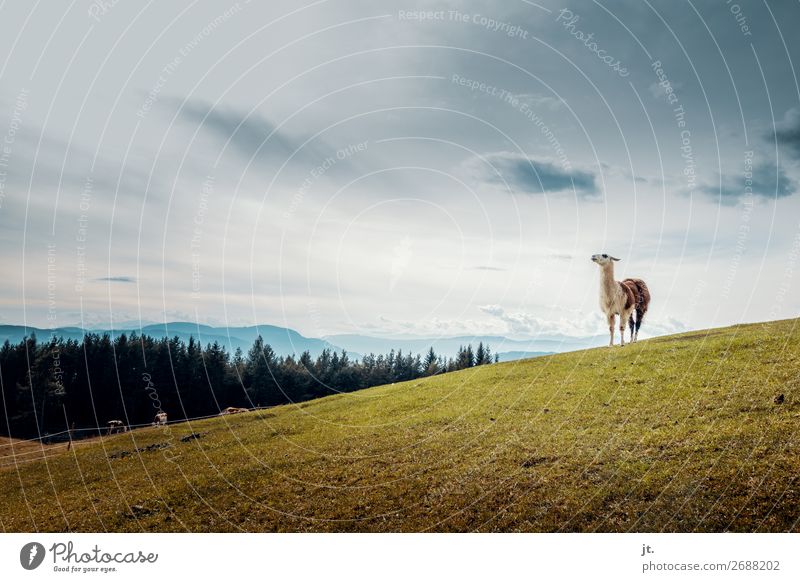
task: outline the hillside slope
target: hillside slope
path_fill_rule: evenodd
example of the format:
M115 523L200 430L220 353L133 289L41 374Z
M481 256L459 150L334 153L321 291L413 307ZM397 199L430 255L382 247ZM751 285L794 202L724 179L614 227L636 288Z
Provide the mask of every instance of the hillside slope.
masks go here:
M650 340L620 349L601 348L476 368L433 378L334 396L307 403L113 436L38 460L0 469L0 526L3 530L234 531L796 531L800 514L800 319L695 332Z

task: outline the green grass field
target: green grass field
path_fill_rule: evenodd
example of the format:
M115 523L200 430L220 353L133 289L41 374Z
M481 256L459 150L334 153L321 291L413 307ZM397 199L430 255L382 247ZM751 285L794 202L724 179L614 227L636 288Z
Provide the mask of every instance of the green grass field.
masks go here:
M662 337L619 348L602 348L495 365L263 411L131 432L83 443L68 451L60 444L46 458L0 468L0 528L5 531L597 531L797 531L800 506L800 319Z

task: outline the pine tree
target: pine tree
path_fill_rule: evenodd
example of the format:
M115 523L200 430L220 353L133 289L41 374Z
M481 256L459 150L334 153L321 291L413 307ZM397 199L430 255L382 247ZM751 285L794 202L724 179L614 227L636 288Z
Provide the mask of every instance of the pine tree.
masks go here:
M483 344L484 343L480 342L475 354L475 358L474 365L479 366L484 364L486 355Z
M423 374L427 376L434 375L439 373L439 360L432 346L428 352L423 362L422 366L423 370Z

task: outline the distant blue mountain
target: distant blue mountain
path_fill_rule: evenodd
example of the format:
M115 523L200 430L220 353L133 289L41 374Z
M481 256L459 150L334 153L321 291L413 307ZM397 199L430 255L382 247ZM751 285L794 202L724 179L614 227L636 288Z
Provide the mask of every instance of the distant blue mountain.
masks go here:
M280 355L299 354L308 350L314 358L327 348L342 351L340 347L320 339L304 337L295 330L268 325L245 327L214 327L186 322L173 322L171 323L146 325L140 328L133 326L111 330L94 328L85 330L78 327L67 327L48 329L11 325L0 325L0 343L7 339L13 343L17 343L25 337L35 334L38 340L45 341L53 336L81 340L85 333L106 334L111 336L128 335L134 332L140 335L148 335L155 338L178 337L187 343L190 337L204 344L217 342L232 353L239 346L245 353L259 335Z
M239 348L246 352L260 334L279 356L298 355L307 350L314 358L325 349L340 351L345 350L355 359L369 353L384 354L392 350L424 355L432 346L438 355L453 358L461 347L470 344L476 349L479 343L490 346L493 354L498 353L502 362L604 345L606 338L598 336L580 338L553 335L527 340L514 340L499 336L463 336L443 338L398 337L387 338L350 334L332 335L321 338L307 338L293 329L269 325L242 327L216 327L186 322L176 322L156 324L151 323L141 327L125 322L129 324L114 330L73 326L48 329L15 325L0 325L0 342L8 340L16 344L26 336L35 335L41 341L46 341L53 336L81 340L85 333L105 334L116 336L134 333L148 335L155 338L178 337L186 343L192 337L204 345L216 342L231 352Z

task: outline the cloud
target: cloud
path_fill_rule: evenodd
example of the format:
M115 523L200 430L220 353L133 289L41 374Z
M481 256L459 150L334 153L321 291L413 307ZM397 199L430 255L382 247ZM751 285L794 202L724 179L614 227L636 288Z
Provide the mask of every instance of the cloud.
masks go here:
M109 277L105 277L93 279L96 281L101 282L105 281L106 282L133 283L136 283L136 278L127 276L113 276Z
M646 177L641 175L637 175L633 173L628 169L611 165L606 163L601 163L601 166L607 176L621 177L627 180L631 180L638 183L655 183L659 181L659 178Z
M607 324L603 315L599 312L584 313L573 311L570 317L561 316L557 319L548 320L523 312L510 312L501 306L494 304L490 305L478 306L481 311L496 318L505 324L507 333L512 336L523 336L527 337L545 335L559 335L577 337L586 337L600 334L607 331Z
M15 135L13 166L8 173L8 184L18 188L28 188L32 181L33 186L51 192L57 190L67 193L61 202L62 210L67 209L69 193L83 193L89 190L96 193L114 193L140 200L150 183L150 191L159 191L159 178L142 169L135 161L127 160L124 165L118 160L100 154L92 148L69 142L30 122L28 127L21 130Z
M559 335L577 337L587 337L606 334L608 330L606 318L599 310L588 313L575 310L565 310L569 317L562 316L557 319L549 320L543 319L524 312L508 312L501 305L490 305L478 306L481 311L496 318L507 325L507 334L520 336ZM688 329L684 323L672 317L668 317L664 320L648 317L645 321L647 330L643 328L644 336L649 337L682 332Z
M550 161L510 152L500 152L485 155L486 163L482 163L480 159L474 158L468 163L474 168L480 179L486 182L505 185L507 183L513 190L532 195L570 191L581 197L597 197L599 193L596 183L596 176L591 172L560 167Z
M527 335L554 331L553 326L549 324L540 318L534 316L523 312L511 313L507 312L501 305L492 304L490 305L479 306L480 311L497 318L506 324L510 334L522 334Z
M800 112L796 109L790 109L786 114L783 121L777 124L773 132L767 136L770 140L775 139L782 146L796 159L800 159Z
M560 98L543 95L536 93L523 93L514 96L519 100L527 105L531 109L542 107L545 107L552 111L558 110L562 107L563 102Z
M472 267L472 270L489 271L496 271L501 272L509 270L505 268L483 265L479 265L477 266Z
M665 98L668 94L666 89L661 83L657 82L653 82L647 87L652 96L656 99L660 99ZM684 87L683 82L675 81L670 83L671 88L676 92Z
M307 173L334 158L336 161L323 172L327 178L344 176L349 179L367 172L364 165L365 154L341 156L345 146L336 147L319 135L312 138L312 133L306 129L295 132L287 130L285 126L279 127L256 111L249 111L227 106L214 106L198 100L181 101L173 99L168 101L174 108L180 108L179 118L193 128L199 126L204 134L215 142L212 148L215 152L226 148L226 155L234 155L233 164L253 162L252 168L271 174L286 161L290 160L284 171L298 171L307 177ZM237 177L240 170L236 167Z
M462 317L454 318L440 318L436 316L419 320L408 320L396 319L381 315L374 321L357 322L357 329L378 336L387 337L421 338L463 336L499 335L504 332L502 324L498 324L486 319L475 319Z
M781 167L772 163L763 163L753 167L752 173L752 195L757 198L766 199L785 198L797 192L797 183L789 178ZM737 179L724 176L719 184L713 186L707 185L700 188L701 192L726 205L734 205L748 197L749 193L745 191L746 185L744 177Z
M643 321L647 329L646 337L655 336L666 335L685 332L690 329L686 324L675 318L668 315L666 318L661 319L649 318Z
M180 118L193 125L200 124L205 132L216 138L221 140L220 147L227 142L233 148L249 158L258 151L260 155L275 155L285 160L302 142L296 143L284 133L276 130L276 126L256 112L245 113L230 107L214 107L201 101L189 100L182 102L171 100L172 104L180 108Z

